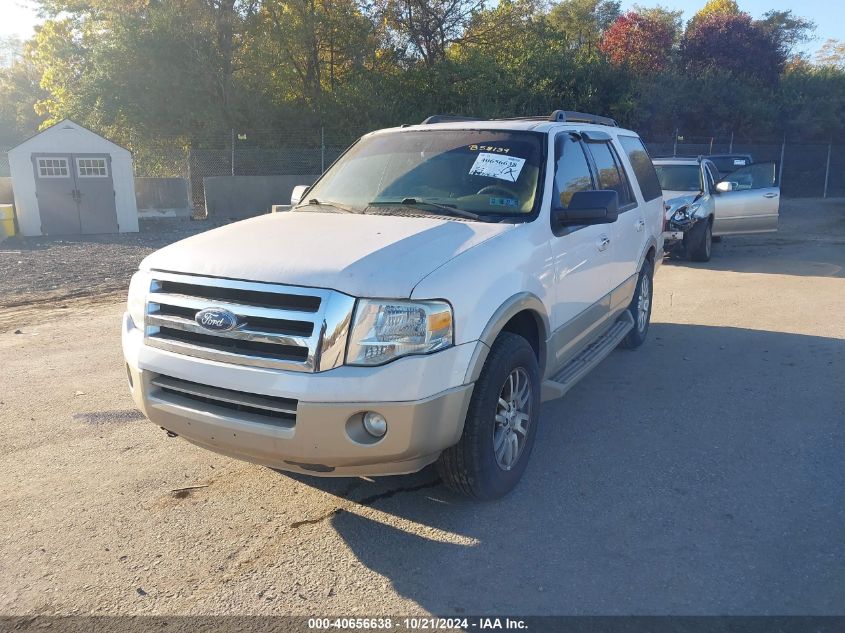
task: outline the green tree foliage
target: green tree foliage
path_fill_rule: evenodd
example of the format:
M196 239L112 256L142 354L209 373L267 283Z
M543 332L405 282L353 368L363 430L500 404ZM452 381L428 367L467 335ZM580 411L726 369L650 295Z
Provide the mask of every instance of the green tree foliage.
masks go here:
M620 15L620 0L564 0L552 6L549 17L552 26L562 34L569 48L581 50L591 54L596 51L601 37L604 32Z
M0 147L10 146L33 133L39 126L41 119L33 106L48 96L40 84L42 75L38 66L33 62L32 45L19 46L17 42L13 42L7 58L7 62L0 70Z
M708 0L705 4L693 17L691 21L693 22L697 20L714 15L738 15L740 11L738 4L735 0Z
M228 144L232 130L297 129L325 125L349 130L350 136L363 129L416 121L436 112L494 117L544 113L560 107L608 114L651 138L670 136L677 126L688 135L780 136L789 119L800 116L814 122L803 131L825 138L845 135L845 55L841 43L827 43L813 65L795 52L813 33L814 25L789 11L771 11L755 21L733 0L709 0L684 28L680 12L661 6L640 6L621 16L619 0L431 0L36 0L46 20L28 44L0 43L0 144L10 144L61 118L70 117L129 146L148 163L158 161L165 172L167 148L215 146Z

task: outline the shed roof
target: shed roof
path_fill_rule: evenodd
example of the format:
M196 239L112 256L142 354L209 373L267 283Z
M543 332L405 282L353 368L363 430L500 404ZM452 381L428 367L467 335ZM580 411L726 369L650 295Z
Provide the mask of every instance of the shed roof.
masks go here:
M110 146L116 151L132 153L127 148L123 147L83 126L69 119L64 119L31 136L8 151L12 153L19 151L23 151L26 147L36 144L38 139L46 135L53 135L57 130L70 129L83 134L97 140Z

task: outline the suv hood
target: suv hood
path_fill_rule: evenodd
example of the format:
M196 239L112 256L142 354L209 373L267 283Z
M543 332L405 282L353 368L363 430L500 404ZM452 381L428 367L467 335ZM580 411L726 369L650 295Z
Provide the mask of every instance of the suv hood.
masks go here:
M467 222L439 218L306 212L287 212L261 216L208 231L175 243L151 254L140 263L142 269L333 289L358 297L407 298L420 280L435 269L465 251L514 227L510 224Z

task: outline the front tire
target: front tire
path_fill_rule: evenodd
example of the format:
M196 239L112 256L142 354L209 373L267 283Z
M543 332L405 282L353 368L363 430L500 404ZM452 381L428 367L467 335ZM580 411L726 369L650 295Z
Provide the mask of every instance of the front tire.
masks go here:
M711 258L713 238L712 233L712 223L709 219L702 222L698 222L685 236L685 244L687 253L690 260L697 262L707 262Z
M473 391L461 439L456 445L445 450L437 462L438 471L444 483L453 490L480 500L490 500L504 496L514 488L521 478L526 467L534 444L540 405L540 383L538 363L533 349L522 336L504 331L495 340Z
M634 326L622 341L621 346L628 349L636 349L644 343L648 332L652 307L653 287L653 262L646 258L639 274L634 296L628 309L634 321Z

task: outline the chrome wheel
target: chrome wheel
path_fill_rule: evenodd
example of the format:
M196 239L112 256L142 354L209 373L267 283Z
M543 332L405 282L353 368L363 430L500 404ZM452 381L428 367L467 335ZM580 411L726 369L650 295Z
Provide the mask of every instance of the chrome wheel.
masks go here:
M637 307L637 326L639 331L643 332L647 326L649 318L650 304L650 285L651 281L648 275L643 275L640 282L640 290Z
M528 373L524 368L518 367L511 371L500 390L495 417L495 426L493 440L495 458L498 466L503 470L511 470L517 463L525 447L531 418L532 389Z

